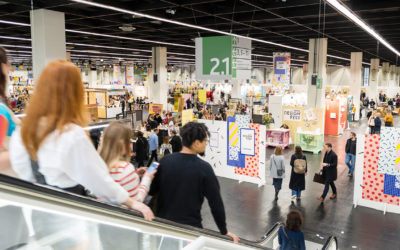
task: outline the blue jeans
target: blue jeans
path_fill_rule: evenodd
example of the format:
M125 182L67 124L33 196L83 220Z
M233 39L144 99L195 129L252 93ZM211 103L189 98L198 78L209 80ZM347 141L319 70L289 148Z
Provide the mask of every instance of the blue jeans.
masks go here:
M345 162L349 169L349 173L352 174L353 174L355 166L356 156L354 154L346 153L345 158Z
M296 197L299 198L301 197L301 190L299 189L297 190L292 190L292 196L294 195L298 196Z

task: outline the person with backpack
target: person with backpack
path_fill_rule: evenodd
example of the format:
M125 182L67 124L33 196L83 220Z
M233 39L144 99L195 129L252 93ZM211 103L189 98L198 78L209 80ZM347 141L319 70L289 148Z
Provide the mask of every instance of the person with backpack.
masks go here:
M148 159L149 155L149 147L147 139L144 136L143 132L139 131L137 133L136 132L137 140L133 149L134 156L136 157L136 162L138 163L137 167L139 168L143 166L144 166L144 161Z
M278 145L275 149L274 154L271 155L270 160L270 174L273 179L273 183L275 190L275 200L278 200L278 195L280 190L281 190L283 178L284 178L285 171L284 158L282 154L282 147Z
M280 246L279 250L306 250L305 243L304 234L301 230L303 223L303 219L301 213L295 210L288 213L287 217L286 224L281 226L278 232L278 239Z
M160 153L161 157L165 157L164 156L172 153L173 152L172 147L172 146L169 141L169 136L165 136L163 140L163 143L160 148Z
M292 191L292 196L291 198L293 202L297 197L297 201L301 199L301 191L305 190L305 177L307 174L307 162L306 158L303 154L302 148L300 146L296 146L295 148L295 152L291 157L291 159L290 164L292 168L291 173L289 185L289 187Z

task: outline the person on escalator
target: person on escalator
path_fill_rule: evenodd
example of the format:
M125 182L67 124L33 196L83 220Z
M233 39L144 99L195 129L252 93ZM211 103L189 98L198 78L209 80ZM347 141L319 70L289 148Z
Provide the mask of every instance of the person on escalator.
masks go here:
M19 128L13 133L10 143L10 157L12 167L21 179L54 187L80 195L86 195L86 188L90 190L93 194L109 202L125 205L142 213L145 219L151 220L155 217L149 207L129 197L129 193L111 178L108 172L108 167L96 151L87 133L84 129L88 122L84 102L84 86L82 82L80 70L72 63L64 60L58 60L48 64L43 70L37 82L34 93L26 110L26 114ZM87 246L89 233L91 228L85 221L43 212L35 209L32 213L32 221L35 232L35 237L39 239L54 233L74 229L74 235L54 244L52 249L62 249Z
M227 230L224 205L221 197L219 184L214 172L210 164L198 157L198 155L204 155L209 135L207 127L202 123L189 122L181 129L181 133L183 148L180 152L168 155L161 159L159 167L151 186L149 194L153 196L153 209L157 216L179 223L202 228L201 210L204 198L207 198L210 207L215 221L222 235L232 238L236 244L240 238Z
M132 136L132 130L125 123L116 121L111 123L104 131L99 148L99 153L108 166L109 173L113 179L129 193L130 197L138 201L143 202L148 192L152 180L156 171L150 173L146 171L146 168L140 166L136 171L134 166L130 162L130 153L131 149L130 144L130 139Z
M278 232L278 239L280 246L279 250L306 250L305 243L304 235L301 230L303 223L303 219L301 213L295 210L288 213L287 217L286 224L281 226Z

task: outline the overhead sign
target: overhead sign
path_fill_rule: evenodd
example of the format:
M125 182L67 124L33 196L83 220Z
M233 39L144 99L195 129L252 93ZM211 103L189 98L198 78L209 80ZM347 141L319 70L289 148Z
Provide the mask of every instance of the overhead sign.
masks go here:
M128 65L127 64L125 71L125 84L130 86L134 84L134 68L132 64Z
M118 64L114 64L113 71L113 83L116 84L120 85L121 83L121 66Z
M301 110L299 109L288 109L284 110L284 116L283 120L286 121L301 121Z
M216 36L212 37L196 38L196 77L199 79L222 80L241 79L243 80L251 78L251 40L247 39L230 36Z
M187 109L182 111L182 126L183 126L187 123L193 121L194 116L193 109Z
M273 85L287 90L290 88L290 61L291 57L290 53L280 53L274 52L273 55L273 67L274 69L273 74L274 72L273 79Z
M153 114L157 113L161 114L163 110L163 105L161 104L150 104L149 107L149 114Z

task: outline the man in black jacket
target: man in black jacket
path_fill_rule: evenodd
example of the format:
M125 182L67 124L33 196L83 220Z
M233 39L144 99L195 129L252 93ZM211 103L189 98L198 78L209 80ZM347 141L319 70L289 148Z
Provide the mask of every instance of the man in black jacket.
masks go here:
M351 132L350 137L347 141L346 143L345 152L346 153L345 158L345 162L349 169L349 173L348 176L351 177L353 176L355 166L356 156L356 151L357 143L356 134L353 132Z
M171 133L172 137L170 141L171 146L172 144L172 149L173 153L180 152L182 148L182 141L180 137L178 136L176 131L174 130L172 130Z
M325 154L323 159L323 163L321 165L323 172L323 176L325 180L325 187L322 195L318 199L322 202L323 202L329 190L329 186L331 186L333 194L330 198L331 199L335 199L337 198L337 194L336 189L334 182L337 178L337 157L336 153L332 150L332 144L330 143L325 143L324 147L325 151Z
M170 220L179 223L201 228L202 226L201 210L204 198L207 198L214 219L221 233L230 237L237 243L239 239L236 235L227 231L226 220L224 206L220 193L220 189L218 181L210 164L197 156L198 154L204 155L209 135L208 129L204 124L200 123L189 122L181 129L180 133L182 137L183 149L178 153L170 154L161 159L159 167L151 186L149 194L157 197L156 208L153 208L158 217Z

